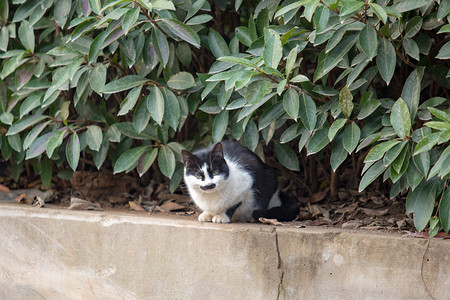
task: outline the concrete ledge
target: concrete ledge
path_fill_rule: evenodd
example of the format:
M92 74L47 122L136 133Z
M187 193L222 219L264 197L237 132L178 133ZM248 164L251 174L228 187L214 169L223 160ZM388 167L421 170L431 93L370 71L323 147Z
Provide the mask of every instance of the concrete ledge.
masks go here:
M206 224L191 220L112 212L85 212L56 209L41 209L11 205L0 205L0 299L428 299L447 299L450 280L450 242L446 240L431 240L417 239L390 234L318 228L277 227L257 224Z

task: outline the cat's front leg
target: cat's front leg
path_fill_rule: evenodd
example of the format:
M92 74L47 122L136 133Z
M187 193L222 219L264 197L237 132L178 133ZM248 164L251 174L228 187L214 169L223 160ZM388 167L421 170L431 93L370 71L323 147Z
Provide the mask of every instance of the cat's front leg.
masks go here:
M221 214L219 215L214 215L212 218L212 222L215 223L228 223L230 222L230 218L225 214Z
M214 215L205 211L203 212L199 215L198 220L202 222L211 222L214 216Z

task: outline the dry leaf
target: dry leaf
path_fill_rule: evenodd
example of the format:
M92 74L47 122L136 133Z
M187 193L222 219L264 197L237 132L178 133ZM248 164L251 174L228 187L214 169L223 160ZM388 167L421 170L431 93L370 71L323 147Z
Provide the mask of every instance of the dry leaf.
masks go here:
M174 202L166 202L158 207L158 208L164 212L176 211L180 210L185 209L185 207Z
M142 206L134 201L129 201L130 210L141 211L146 211Z
M314 194L309 198L309 203L313 204L318 202L324 199L326 196L329 190L329 186L322 191Z
M281 226L284 224L280 222L276 219L268 219L261 217L257 220L260 222L264 224L268 224L277 226Z
M100 205L99 203L94 203L81 199L75 197L71 197L71 203L69 207L67 208L70 210L76 209L79 210L94 210L99 211L103 210Z
M9 192L10 192L10 189L6 186L2 184L0 184L0 191Z
M363 208L359 208L358 211L360 211L364 213L365 214L370 217L383 216L387 214L389 210L390 209L379 210L381 209L373 209Z

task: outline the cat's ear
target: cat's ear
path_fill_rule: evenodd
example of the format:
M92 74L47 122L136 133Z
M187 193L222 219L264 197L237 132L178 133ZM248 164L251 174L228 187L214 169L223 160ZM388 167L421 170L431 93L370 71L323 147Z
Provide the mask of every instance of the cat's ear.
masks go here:
M219 141L214 147L211 152L211 158L222 158L224 157L223 152L223 147L221 143Z
M189 151L183 150L182 149L181 155L182 153L183 161L185 166L190 162L194 161L195 160L195 156L191 153Z

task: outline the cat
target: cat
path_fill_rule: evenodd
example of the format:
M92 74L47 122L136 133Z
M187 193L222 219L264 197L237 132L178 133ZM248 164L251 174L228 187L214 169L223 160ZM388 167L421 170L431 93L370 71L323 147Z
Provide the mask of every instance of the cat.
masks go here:
M225 140L209 147L194 152L182 151L184 166L184 180L193 201L203 212L199 215L198 220L204 222L210 221L215 223L246 222L257 220L261 217L275 219L282 221L291 221L297 217L299 210L297 201L287 196L279 190L277 177L275 171L261 160L257 155L239 143L233 140Z

